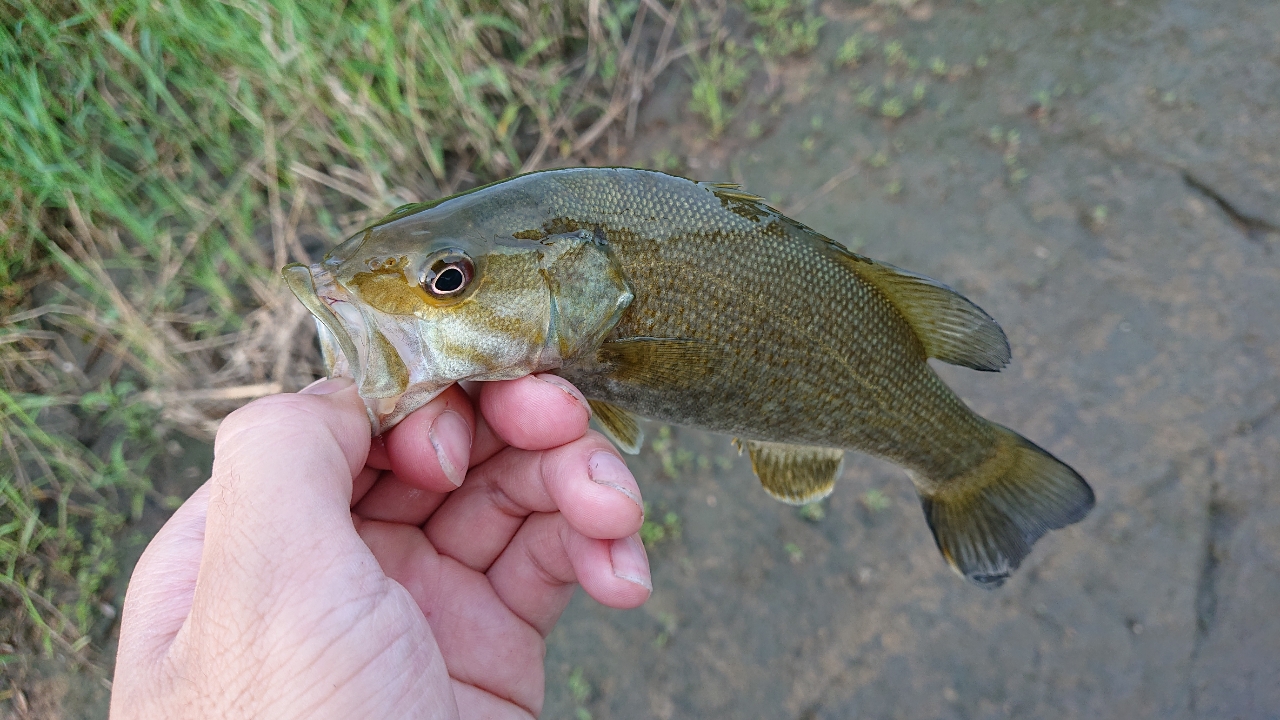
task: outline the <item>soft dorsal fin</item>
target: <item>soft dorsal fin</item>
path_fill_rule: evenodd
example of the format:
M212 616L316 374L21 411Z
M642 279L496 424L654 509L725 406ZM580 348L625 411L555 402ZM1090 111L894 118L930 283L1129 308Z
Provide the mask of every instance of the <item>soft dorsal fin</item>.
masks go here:
M766 491L775 498L788 504L803 505L822 499L830 494L840 473L844 454L844 450L821 447L815 447L756 441L734 441L740 449L745 448L749 454L753 469Z
M928 356L948 363L985 371L1000 371L1012 359L1008 341L1002 329L986 312L951 288L931 278L833 248L838 257L858 275L878 288L903 315L922 343Z
M606 436L625 453L636 455L642 446L643 438L643 432L633 414L610 403L600 400L588 399L592 414Z

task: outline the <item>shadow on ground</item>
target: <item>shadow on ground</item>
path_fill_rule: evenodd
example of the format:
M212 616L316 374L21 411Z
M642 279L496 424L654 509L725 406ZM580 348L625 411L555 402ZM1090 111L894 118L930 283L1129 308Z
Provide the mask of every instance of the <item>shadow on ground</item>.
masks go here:
M665 458L650 449L633 464L655 516L678 515L680 534L654 545L655 594L645 609L608 612L580 594L550 639L547 716L797 718L893 717L1275 718L1280 709L1280 488L1280 73L1280 5L1268 0L1124 0L1050 3L1008 0L992 4L918 3L908 19L877 33L923 61L918 68L834 68L836 47L867 20L853 4L827 3L823 47L812 58L761 76L751 95L780 98L739 118L763 131L758 140L707 142L671 101L654 100L631 162L641 164L678 138L694 178L741 181L814 228L871 256L939 278L963 291L1002 323L1014 347L1014 363L1000 376L938 368L979 413L1017 429L1076 467L1097 489L1098 507L1082 524L1047 537L1006 587L987 593L952 576L937 555L909 483L899 469L854 455L819 521L767 498L726 438L677 429ZM897 121L884 117L885 77L920 83Z

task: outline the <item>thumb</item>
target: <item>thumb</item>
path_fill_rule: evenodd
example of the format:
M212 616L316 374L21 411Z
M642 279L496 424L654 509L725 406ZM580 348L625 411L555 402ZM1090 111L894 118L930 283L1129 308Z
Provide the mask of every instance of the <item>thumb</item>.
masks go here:
M150 669L169 655L174 643L200 605L200 597L230 589L243 601L263 592L262 577L285 581L278 569L296 562L299 551L322 552L353 544L368 553L352 527L349 508L354 473L363 468L370 441L370 426L362 403L349 379L323 381L296 395L275 395L250 403L225 418L216 438L213 476L186 501L154 537L135 567L124 605L113 700L131 695Z
M225 418L216 437L200 583L225 581L248 590L242 583L256 577L284 577L291 568L308 568L317 553L330 558L338 551L365 547L353 528L350 512L353 477L364 467L370 444L370 423L352 380L341 378L320 382L301 393L270 396L243 407Z
M245 541L283 554L299 535L335 526L355 539L349 516L351 478L364 464L369 444L369 423L363 406L349 378L318 382L297 395L276 395L247 404L224 420L216 439L214 477L199 488L173 515L150 542L138 562L130 579L123 611L117 667L154 663L164 656L189 615L206 546L206 524L212 516L212 542L220 544L230 537L235 548L219 547L213 555L239 554Z
M163 657L189 613L196 584L196 578L204 542L205 519L208 505L209 485L207 481L175 512L150 542L134 568L126 593L117 653L117 685L121 685L119 668L152 666Z

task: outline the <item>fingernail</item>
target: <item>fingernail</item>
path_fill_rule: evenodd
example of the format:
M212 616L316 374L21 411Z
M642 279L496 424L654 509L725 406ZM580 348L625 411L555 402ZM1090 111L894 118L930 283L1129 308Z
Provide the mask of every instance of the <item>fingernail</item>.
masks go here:
M347 377L339 377L335 378L323 378L316 381L299 391L299 394L326 395L336 392L352 385L354 379Z
M468 466L472 439L469 427L463 418L456 411L446 410L435 419L428 432L429 440L436 452L441 469L449 480L456 486L461 486Z
M569 382L558 376L547 373L535 375L536 378L540 380L556 387L564 392L568 395L583 408L590 412L589 406L585 398L580 391Z
M596 451L588 460L588 473L591 480L597 484L615 489L626 496L640 508L643 514L643 504L640 497L638 486L632 474L626 466L618 457L607 451Z
M652 593L652 584L650 571L646 553L637 535L633 535L629 537L613 541L610 552L615 577L639 585Z

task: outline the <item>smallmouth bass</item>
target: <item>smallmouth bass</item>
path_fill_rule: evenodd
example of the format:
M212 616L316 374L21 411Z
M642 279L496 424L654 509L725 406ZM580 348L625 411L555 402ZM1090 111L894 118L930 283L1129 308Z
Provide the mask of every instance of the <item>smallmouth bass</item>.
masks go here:
M973 413L927 365L927 357L983 371L1000 371L1011 359L1006 336L993 319L970 301L935 280L857 255L732 185L697 182L646 170L578 168L530 173L437 201L402 207L332 250L320 263L284 267L283 278L316 318L330 375L352 375L368 407L375 434L384 431L458 380L508 380L534 372L555 371L583 391L601 428L623 451L638 452L642 438L637 415L728 434L746 451L765 490L781 501L804 505L831 493L847 448L884 458L904 467L915 485L938 548L953 570L983 587L1000 586L1046 532L1080 521L1095 504L1092 489L1073 469L1018 434Z

